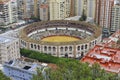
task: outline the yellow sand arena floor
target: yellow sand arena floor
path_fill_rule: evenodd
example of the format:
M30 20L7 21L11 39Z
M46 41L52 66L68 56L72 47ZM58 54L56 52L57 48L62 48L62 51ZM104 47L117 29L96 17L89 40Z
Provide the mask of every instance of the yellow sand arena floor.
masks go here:
M40 41L53 42L68 42L75 41L79 41L81 39L77 38L68 36L52 36L44 38Z

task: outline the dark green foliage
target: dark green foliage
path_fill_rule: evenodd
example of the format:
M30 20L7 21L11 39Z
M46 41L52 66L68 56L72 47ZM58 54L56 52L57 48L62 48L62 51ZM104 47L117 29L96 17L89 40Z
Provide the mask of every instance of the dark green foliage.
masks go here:
M4 75L0 69L0 80L11 80L11 79Z
M34 59L35 59L41 62L52 63L58 64L59 62L63 62L63 61L67 62L71 60L72 61L74 59L61 58L55 57L48 54L46 54L35 51L25 49L21 49L20 52L22 56L27 57Z
M87 17L85 13L84 8L80 19L78 20L81 21L86 21Z
M120 40L119 41L118 39L117 44L120 44Z
M72 61L68 62L67 63L65 62L59 63L58 68L57 70L47 69L46 72L46 76L42 76L40 72L40 74L38 77L38 75L34 76L33 80L119 80L115 74L105 72L104 70L101 70L99 65L97 64L95 64L91 67L87 66L90 64L86 63L82 63L77 61ZM39 74L39 72L37 73Z
M43 76L41 73L37 75L34 76L33 80L120 80L120 78L118 78L116 74L108 73L103 70L101 70L99 65L97 64L95 64L91 67L87 66L90 64L86 63L83 63L75 61L72 62L72 61L65 63L64 62L59 64L58 66L60 67L56 70L48 69L46 71L46 76Z

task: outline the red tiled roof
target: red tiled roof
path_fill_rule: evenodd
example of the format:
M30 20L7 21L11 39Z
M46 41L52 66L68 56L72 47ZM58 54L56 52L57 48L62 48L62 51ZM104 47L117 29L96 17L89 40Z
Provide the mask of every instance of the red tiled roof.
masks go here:
M101 68L105 69L106 71L118 73L120 72L120 56L119 58L120 54L120 50L119 49L115 49L111 48L98 45L96 45L93 49L89 51L87 55L84 57L83 56L82 62L86 62L90 63L91 66L92 64L96 63L100 64Z

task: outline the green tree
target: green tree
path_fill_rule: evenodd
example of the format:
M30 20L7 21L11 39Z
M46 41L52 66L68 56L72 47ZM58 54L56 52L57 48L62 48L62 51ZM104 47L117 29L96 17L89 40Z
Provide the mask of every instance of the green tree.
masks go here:
M84 8L81 16L79 20L80 21L86 21L87 17L85 13L85 12Z
M101 70L99 65L97 64L95 64L91 67L90 68L88 63L83 63L75 61L71 62L73 61L71 61L66 63L64 61L61 65L61 62L58 66L58 69L57 70L47 69L46 72L46 76L37 76L35 77L39 79L37 80L119 80L120 78L118 78L116 74L108 73L103 70ZM34 79L32 80L36 80L38 79Z
M3 74L1 70L0 71L0 80L11 80L11 79Z

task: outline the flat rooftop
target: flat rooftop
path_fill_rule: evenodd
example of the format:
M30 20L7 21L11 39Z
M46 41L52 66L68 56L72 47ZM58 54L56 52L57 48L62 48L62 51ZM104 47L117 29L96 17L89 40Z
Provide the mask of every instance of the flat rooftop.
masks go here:
M101 67L102 68L109 72L120 73L120 56L119 58L120 54L120 49L115 49L111 48L98 45L96 45L93 49L89 51L87 55L83 57L81 61L83 62L87 62L91 64L89 65L95 64L93 63L98 63Z
M44 67L47 67L47 64L46 63L42 63L34 61L31 59L25 59L27 60L23 59L18 59L16 60L12 60L8 62L5 63L4 66L8 66L13 68L21 70L32 73L36 73L38 68L40 68L40 69Z
M0 36L0 43L4 43L5 44L13 42L15 39L16 41L16 38L5 36Z

